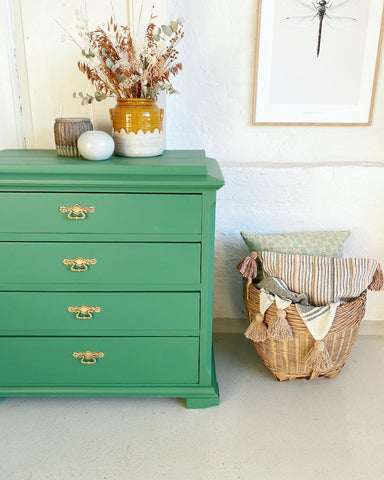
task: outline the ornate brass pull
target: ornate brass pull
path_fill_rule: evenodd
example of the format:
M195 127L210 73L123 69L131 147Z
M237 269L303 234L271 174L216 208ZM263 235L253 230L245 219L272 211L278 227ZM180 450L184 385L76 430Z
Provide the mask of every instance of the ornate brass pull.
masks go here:
M62 262L65 265L71 265L71 271L78 272L83 272L88 270L88 265L95 265L97 262L95 258L86 259L82 257L78 257L74 259L63 259Z
M78 307L74 306L69 306L68 308L68 312L72 313L76 313L76 318L79 319L92 319L93 317L92 313L99 313L101 310L101 308L96 306L97 307L89 307L85 305L83 305Z
M79 204L75 204L71 206L63 206L59 207L59 212L62 213L68 213L67 218L71 220L81 220L86 218L86 213L94 213L96 209L92 206L80 206Z
M85 352L74 352L73 354L73 358L80 358L82 364L89 365L95 364L97 358L103 358L105 353L101 352L95 352L87 351Z

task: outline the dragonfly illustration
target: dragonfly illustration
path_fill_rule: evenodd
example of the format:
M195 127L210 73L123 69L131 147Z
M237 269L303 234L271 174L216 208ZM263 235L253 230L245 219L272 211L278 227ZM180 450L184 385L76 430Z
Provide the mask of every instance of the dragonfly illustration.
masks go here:
M325 21L330 23L334 21L343 24L358 22L356 18L348 16L343 16L335 15L332 13L341 7L353 4L355 0L319 0L315 1L297 0L290 0L290 4L295 5L302 9L303 15L291 16L286 17L286 20L299 22L304 25L313 23L313 22L318 21L318 37L316 53L318 58L320 54L322 36L323 22ZM309 12L306 14L303 12Z

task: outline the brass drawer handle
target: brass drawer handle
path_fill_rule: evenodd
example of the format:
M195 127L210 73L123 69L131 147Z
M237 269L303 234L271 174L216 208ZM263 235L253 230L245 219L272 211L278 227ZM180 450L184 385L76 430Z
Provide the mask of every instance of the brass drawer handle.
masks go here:
M95 352L87 351L85 352L74 352L73 354L73 358L79 358L81 359L81 363L84 364L88 365L95 364L97 358L103 358L105 353L101 352Z
M92 313L99 313L101 310L101 308L97 306L95 307L89 307L85 305L83 305L78 307L76 306L69 306L68 308L68 312L72 313L76 313L76 318L79 319L92 319L93 317Z
M88 265L95 265L97 262L95 258L86 259L82 257L78 257L74 259L63 259L62 262L65 265L71 265L71 271L77 272L81 272L89 270L88 269Z
M80 206L79 204L75 204L71 206L63 206L59 207L59 212L62 213L68 213L67 218L71 220L81 220L86 218L86 213L94 213L95 211L95 207L91 206Z

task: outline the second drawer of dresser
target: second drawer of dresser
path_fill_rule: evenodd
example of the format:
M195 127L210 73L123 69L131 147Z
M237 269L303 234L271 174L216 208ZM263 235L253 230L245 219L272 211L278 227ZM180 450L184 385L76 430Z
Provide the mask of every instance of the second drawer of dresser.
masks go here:
M97 337L0 337L0 383L2 387L13 386L96 385L163 384L189 384L198 382L199 337L164 337L160 338L126 337L111 337L107 338ZM90 352L83 359L83 364L80 354ZM73 353L78 354L78 358L74 358ZM95 354L94 359L90 354Z
M2 290L38 290L51 289L60 290L60 285L66 286L77 285L82 290L102 290L104 286L114 286L118 290L130 290L129 286L145 291L148 284L152 284L152 289L163 290L165 286L177 286L195 285L200 283L200 243L75 243L59 242L55 243L41 242L0 242L0 282Z
M0 292L0 335L23 336L27 335L98 336L134 335L139 336L199 336L200 302L200 294L195 292L102 292L98 293L86 292Z

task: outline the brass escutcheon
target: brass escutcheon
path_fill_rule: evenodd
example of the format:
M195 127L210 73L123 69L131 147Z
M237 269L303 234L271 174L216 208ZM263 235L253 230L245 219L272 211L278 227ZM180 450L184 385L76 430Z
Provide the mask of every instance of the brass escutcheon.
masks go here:
M80 206L79 204L75 204L71 206L63 206L59 207L59 212L62 213L67 213L67 218L71 220L81 220L86 218L86 213L94 213L95 211L95 207L91 206Z
M95 307L89 307L85 305L81 305L83 306L69 306L68 308L68 312L72 313L76 313L76 318L79 319L92 319L93 317L92 313L99 313L101 310L101 308L97 306Z
M105 353L101 352L96 352L86 351L84 352L74 352L73 354L73 358L80 358L82 364L89 365L95 364L97 358L103 358Z
M71 271L78 272L83 272L88 270L88 265L95 265L97 262L95 258L86 259L82 257L78 257L73 259L68 259L64 258L61 262L65 265L71 265Z

